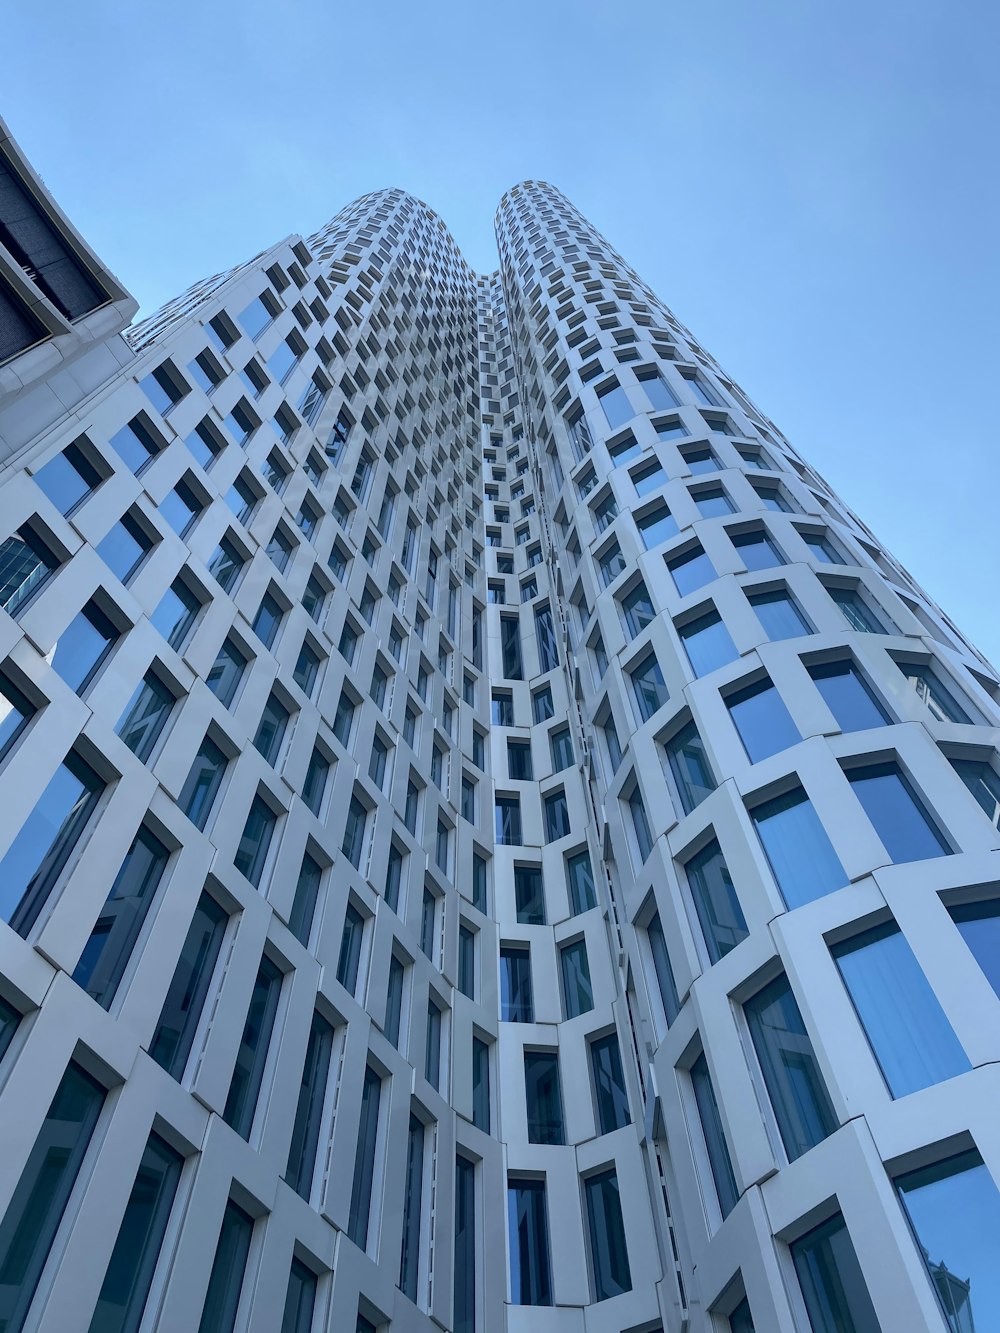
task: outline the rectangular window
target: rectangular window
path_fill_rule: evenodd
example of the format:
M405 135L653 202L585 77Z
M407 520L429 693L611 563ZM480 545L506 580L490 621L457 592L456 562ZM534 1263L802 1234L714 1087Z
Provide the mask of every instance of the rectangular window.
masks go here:
M787 907L793 909L839 889L849 881L818 815L802 788L797 787L756 807L750 813L771 868Z
M205 830L212 807L222 783L228 760L226 755L210 736L206 736L196 756L180 794L178 803L197 828Z
M516 914L518 922L524 924L539 925L545 923L545 902L541 867L536 866L514 866L514 879Z
M298 1259L293 1256L291 1264L280 1333L311 1333L316 1305L317 1283L316 1275Z
M70 444L33 475L36 484L63 515L68 515L90 494L99 486L104 479L90 460L81 443L86 444L85 440Z
M680 1010L678 993L659 912L655 911L646 928L653 968L667 1026L672 1024Z
M90 602L74 618L60 635L51 658L51 666L76 693L83 694L110 653L113 646L120 636L120 631L95 603Z
M500 616L502 663L503 676L507 679L521 680L523 676L519 622L518 617Z
M0 919L6 920L17 933L26 938L84 835L104 789L104 784L95 772L72 750L57 770L0 862Z
M151 622L175 651L180 651L188 637L201 609L201 602L182 579L176 578L166 592L150 618Z
M313 814L319 816L322 806L331 767L329 760L322 753L318 747L314 747L303 783L302 790L303 801Z
M567 858L566 863L567 886L572 914L577 915L590 910L596 906L596 893L589 852L583 851Z
M123 584L127 584L154 545L153 541L131 514L125 514L96 546L97 552L112 573L118 577ZM2 578L3 560L3 547L0 545L0 578ZM3 604L2 584L0 584L0 605Z
M528 1139L530 1143L560 1145L565 1143L562 1102L558 1066L558 1054L554 1051L532 1051L524 1050L524 1070Z
M624 389L618 383L611 383L598 392L598 400L611 430L615 430L630 420L635 414L634 410Z
M543 673L555 669L559 663L558 647L554 628L553 615L550 607L546 605L535 610L534 616L539 664L539 670Z
M352 995L356 994L360 968L364 931L364 919L352 903L348 903L345 914L337 967L337 981Z
M594 1302L599 1302L630 1291L632 1286L617 1173L612 1168L587 1178L584 1183L587 1209L589 1251Z
M668 702L669 696L656 654L651 651L630 673L639 714L642 721L647 721Z
M145 424L141 416L137 416L112 436L109 443L129 469L138 475L159 451L162 446Z
M277 823L277 815L259 794L254 798L234 860L234 865L255 887L259 887Z
M679 533L679 529L676 521L665 504L660 504L635 521L646 549L652 549Z
M698 490L692 490L691 494L701 518L725 517L734 512L734 507L725 490L721 485L704 486Z
M950 1333L974 1333L974 1328L986 1329L997 1323L1000 1312L1000 1293L997 1289L994 1237L1000 1232L1000 1194L978 1151L972 1149L895 1178L895 1187L916 1237L927 1272Z
M427 1014L427 1023L425 1037L425 1076L428 1083L437 1090L439 1090L441 1071L442 1011L432 998L428 1001Z
M13 617L17 616L45 583L60 563L58 558L28 526L23 527L0 543L0 607Z
M570 824L567 800L564 790L560 789L545 797L543 803L546 834L546 842L552 842L570 834Z
M552 1305L552 1297L545 1180L509 1180L507 1184L511 1296L513 1305Z
M272 693L266 702L253 742L254 746L267 762L274 766L280 752L281 746L290 718L289 710Z
M437 915L437 896L425 885L422 898L420 937L420 947L427 957L433 960L435 951Z
M234 1333L253 1232L253 1219L230 1198L226 1205L199 1327L198 1333Z
M678 632L695 675L701 677L734 660L738 655L729 633L717 612L712 611L678 627Z
M405 966L394 953L390 959L386 1005L385 1025L384 1030L386 1037L394 1047L398 1048L401 1028L403 994L405 975Z
M307 851L304 856L298 877L292 906L288 921L289 929L300 942L308 946L317 904L323 869Z
M283 979L283 975L271 960L263 956L251 995L248 1011L223 1116L226 1123L245 1139L249 1139L263 1077Z
M168 850L149 829L141 827L117 874L100 915L85 945L73 974L73 980L104 1008L109 1009L128 964L164 872L169 855Z
M889 631L857 588L835 586L827 588L831 598L840 608L849 627L858 632L884 634Z
M621 607L625 622L627 632L630 638L636 638L651 623L655 616L655 612L645 584L640 582L621 600Z
M753 1044L785 1149L790 1161L795 1160L835 1131L837 1124L801 1013L786 977L782 974L744 1004L744 1011Z
M477 1284L475 1164L458 1153L456 1161L454 1285L453 1333L475 1333L476 1321L476 1288Z
M502 1021L530 1023L534 1021L530 953L527 947L501 945L500 949L501 1017Z
M517 797L506 797L498 796L495 801L495 834L496 842L501 845L522 845L522 836L520 802Z
M995 992L1000 996L1000 900L989 901L950 906L948 910L963 939Z
M572 1019L592 1010L594 1006L593 989L585 940L581 939L561 946L559 952L564 1011L566 1019Z
M757 570L779 566L785 563L783 556L766 531L758 529L742 533L730 534L731 540L747 570Z
M139 1329L170 1215L183 1162L182 1157L154 1132L150 1136L143 1152L90 1326L91 1333L135 1333Z
M265 593L253 622L253 630L265 647L270 648L274 645L283 615L282 609L276 598L270 593Z
M458 989L470 999L474 998L475 982L475 936L472 930L464 925L460 925L459 932L458 963Z
M479 1038L473 1035L472 1046L472 1119L475 1126L487 1133L490 1133L491 1115L489 1046Z
M811 1327L817 1333L827 1330L843 1330L847 1333L881 1333L881 1326L876 1316L843 1216L838 1213L797 1240L790 1247L795 1269L806 1307Z
M699 589L716 578L717 574L709 558L702 547L698 545L688 549L666 560L666 565L679 595L683 597Z
M712 1174L719 1204L723 1217L728 1216L738 1199L739 1195L721 1118L705 1055L701 1053L691 1069L690 1075Z
M357 796L352 795L349 805L341 851L355 869L360 869L361 859L363 851L368 812Z
M533 776L533 771L530 741L508 739L507 744L508 766L508 775L511 780L531 780Z
M809 635L812 631L791 595L784 588L748 595L748 600L770 641L777 641Z
M750 761L756 763L798 742L802 739L779 693L767 677L725 697L725 703Z
M590 1042L590 1058L600 1134L610 1133L631 1123L628 1100L617 1035L613 1033Z
M703 742L692 720L666 742L665 749L669 767L685 814L691 813L715 788L715 782L709 766Z
M411 1111L408 1130L400 1271L398 1285L401 1291L413 1301L417 1300L420 1265L420 1244L422 1216L422 1200L426 1131L424 1125Z
M748 932L744 916L730 875L717 840L713 839L706 847L687 862L684 868L689 883L711 963L716 963L747 936Z
M950 854L950 849L897 765L890 762L851 770L846 775L865 812L893 862L902 863Z
M636 844L641 862L645 863L652 851L653 841L644 802L640 790L636 784L628 798L628 803Z
M891 1093L896 1098L963 1073L972 1067L904 935L892 921L844 941L831 950L868 1040Z
M19 1333L24 1325L47 1259L74 1188L105 1099L105 1090L78 1065L70 1062L59 1083L0 1226L0 1327Z
M162 682L154 670L150 669L146 673L132 697L119 723L118 733L126 746L143 762L147 761L152 753L176 701L173 691Z
M362 1091L361 1112L348 1225L348 1237L363 1250L367 1249L378 1135L382 1082L380 1077L370 1066L366 1066Z
M184 1072L220 951L228 920L226 913L208 893L202 891L164 1002L149 1050L150 1056L175 1079L180 1080Z
M843 733L891 724L892 719L876 698L862 675L851 660L843 660L814 664L807 669L821 696Z

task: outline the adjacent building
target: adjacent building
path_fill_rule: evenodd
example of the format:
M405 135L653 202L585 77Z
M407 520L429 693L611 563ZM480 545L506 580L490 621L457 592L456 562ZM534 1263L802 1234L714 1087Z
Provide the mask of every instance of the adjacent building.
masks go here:
M397 189L363 196L312 237L290 237L133 324L135 304L63 217L10 138L0 134L0 1309L1 1333L432 1333L859 1333L991 1329L999 1324L1000 848L996 672L613 249L554 187L529 180L506 193L497 212L498 272L475 275L434 211Z

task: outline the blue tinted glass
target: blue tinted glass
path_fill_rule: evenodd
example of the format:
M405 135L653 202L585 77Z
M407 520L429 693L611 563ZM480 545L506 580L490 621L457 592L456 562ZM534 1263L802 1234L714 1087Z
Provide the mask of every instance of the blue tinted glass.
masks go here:
M87 460L77 445L72 444L35 474L35 481L62 514L67 514L92 490L100 484L101 477Z
M856 770L848 775L851 785L893 862L902 863L948 854L950 849L933 826L907 782L894 764L883 764Z
M694 493L693 498L701 516L705 518L725 516L733 512L733 506L722 487L718 486Z
M971 1066L933 991L902 933L893 923L865 932L831 949L870 1044L893 1096L899 1097L967 1071Z
M700 547L668 561L668 568L678 592L682 596L694 591L716 578L716 572L704 550Z
M98 553L111 570L122 582L126 581L152 544L130 517L126 516L114 526L96 548Z
M972 1333L1000 1326L1000 1269L996 1261L996 1240L1000 1232L1000 1194L978 1151L971 1150L926 1168L910 1172L894 1181L918 1240L922 1256L951 1333Z
M738 1191L716 1099L705 1055L701 1053L691 1069L690 1073L720 1207L724 1217L731 1211L738 1199Z
M839 1212L792 1244L791 1253L813 1333L882 1333L843 1216Z
M620 386L616 385L598 395L599 401L609 425L613 429L631 419L635 414L624 389Z
M725 699L728 709L751 762L757 762L798 742L801 738L778 692L769 680L765 679Z
M118 635L118 631L96 607L88 606L75 617L59 637L52 659L52 666L70 687L78 691L84 686Z
M846 732L884 725L892 720L878 703L854 665L849 660L815 665L808 670L819 692L842 730Z
M641 534L643 541L647 549L655 547L678 533L679 529L676 521L665 506L661 506L636 521Z
M748 932L741 906L718 842L714 839L699 853L686 863L685 869L689 882L711 962L715 963L745 938Z
M795 789L754 809L751 815L786 904L791 909L843 887L847 882L847 876L815 811L802 788Z
M678 407L679 403L673 392L658 373L644 376L640 379L641 387L655 410L663 410Z
M697 676L702 676L735 659L737 655L735 647L724 624L716 613L710 613L682 626L679 632L693 670Z
M764 532L752 532L733 536L733 543L748 570L756 570L783 564L783 560L777 549Z
M812 632L790 595L782 590L759 594L750 598L750 602L769 640L775 641L802 636Z
M995 992L1000 996L1000 900L949 907L949 912L963 938Z

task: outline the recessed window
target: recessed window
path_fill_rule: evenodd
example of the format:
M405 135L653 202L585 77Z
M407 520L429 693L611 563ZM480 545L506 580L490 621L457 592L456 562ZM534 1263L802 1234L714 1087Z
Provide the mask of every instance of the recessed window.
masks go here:
M687 861L684 867L710 959L714 965L747 936L748 930L739 900L718 841L714 839L699 852Z
M907 779L895 763L890 762L862 767L848 771L848 780L893 862L904 863L949 854L951 850L939 832Z
M121 635L119 629L92 600L77 614L58 638L51 656L51 666L72 689L81 695L93 680Z
M748 600L770 641L778 641L802 636L813 632L791 594L783 588L756 593L748 593Z
M704 744L693 721L689 721L665 743L665 751L670 769L684 813L691 813L716 787L706 754Z
M702 518L724 517L734 512L734 507L723 487L719 486L705 487L690 493Z
M62 514L68 515L74 511L84 499L98 488L105 478L91 460L91 455L83 438L69 445L36 473L33 480Z
M884 634L889 632L886 626L857 588L851 587L833 586L828 588L831 599L838 605L849 627L857 632Z
M97 552L113 574L125 585L136 572L155 543L153 539L131 513L126 513L109 531L96 547Z
M501 1021L532 1023L534 1018L530 961L528 946L500 945L500 963Z
M507 1195L511 1292L511 1302L516 1305L547 1306L552 1305L552 1293L545 1180L523 1180L511 1177L508 1181Z
M783 565L785 561L781 553L766 531L758 528L747 532L730 534L731 540L747 570L758 570Z
M725 697L725 703L751 763L756 763L798 742L801 738L777 690L767 677Z
M150 619L155 628L162 634L171 648L180 651L188 637L200 612L202 603L182 578L176 578L165 593Z
M802 787L796 787L788 792L754 807L751 816L786 905L792 909L839 889L849 881L823 825Z
M877 699L859 670L851 660L817 663L810 666L808 671L820 694L842 731L849 732L890 724L893 720Z
M695 545L676 555L667 559L666 564L678 593L685 596L697 590L718 576L708 556L700 545Z
M812 1330L834 1329L853 1330L857 1333L878 1333L880 1327L843 1216L838 1213L791 1244L791 1254Z
M667 703L669 696L659 664L655 654L650 652L630 673L639 715L642 721L647 721Z
M721 1117L705 1055L701 1053L691 1068L689 1072L719 1206L723 1217L727 1217L737 1202L739 1195ZM853 1326L845 1325L845 1329Z
M528 1142L553 1145L565 1144L562 1100L560 1087L557 1052L553 1051L525 1051L523 1056L527 1118Z
M153 433L141 416L137 416L112 436L109 442L125 463L134 473L139 474L163 448L161 441Z
M118 733L126 746L143 762L149 759L165 726L176 700L173 690L162 681L156 671L151 668L147 672L134 693L119 722ZM2 736L0 733L0 757L3 753Z
M639 582L630 592L621 599L621 608L629 638L636 638L655 617L655 611L644 582Z
M613 382L598 390L598 400L610 428L614 430L628 422L636 414L625 391L619 384Z
M678 525L666 505L661 504L648 511L642 516L637 518L636 522L645 547L650 550L679 533Z

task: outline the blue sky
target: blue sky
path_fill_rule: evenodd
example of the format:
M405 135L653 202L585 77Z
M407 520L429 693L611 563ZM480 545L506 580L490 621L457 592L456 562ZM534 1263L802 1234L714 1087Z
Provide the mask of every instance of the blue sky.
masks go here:
M3 113L51 190L148 311L198 278L239 261L290 232L308 233L363 191L398 184L438 210L476 268L495 267L492 218L502 191L522 178L543 178L559 186L603 232L981 648L1000 663L1000 626L995 610L998 461L998 154L1000 17L991 0L838 0L508 0L492 5L460 0L342 4L340 0L140 0L38 0L6 11Z

